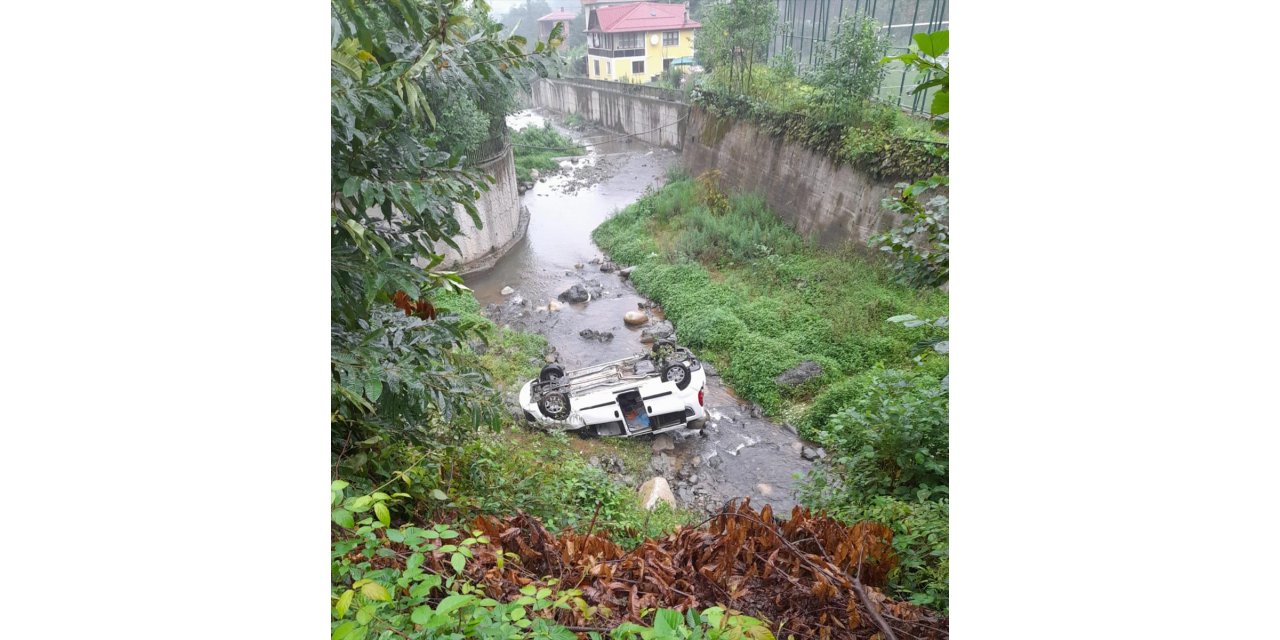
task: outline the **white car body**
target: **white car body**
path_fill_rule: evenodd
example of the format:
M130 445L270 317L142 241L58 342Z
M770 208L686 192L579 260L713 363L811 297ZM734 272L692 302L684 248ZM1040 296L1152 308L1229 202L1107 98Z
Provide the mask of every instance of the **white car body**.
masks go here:
M636 373L641 363L654 361L650 356L642 355L562 373L562 379L544 380L548 367L540 377L525 384L520 390L519 401L527 419L549 430L583 430L588 435L627 437L655 434L682 428L700 428L705 424L704 391L707 377L702 366L686 349L677 348L671 358L663 359L664 367L654 366L652 372ZM568 400L568 416L558 419L549 415L539 403L540 399L558 393ZM642 410L649 423L647 427L625 418L623 406L640 400ZM664 370L670 370L672 379L664 379ZM686 376L688 381L682 389L679 384Z

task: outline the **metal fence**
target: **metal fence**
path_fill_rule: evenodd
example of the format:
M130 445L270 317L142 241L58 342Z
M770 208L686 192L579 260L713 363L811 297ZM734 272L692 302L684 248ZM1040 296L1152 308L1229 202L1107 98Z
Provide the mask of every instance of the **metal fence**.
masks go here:
M800 68L811 66L822 59L824 45L837 35L845 18L859 14L875 19L887 33L890 45L889 56L906 52L915 33L931 33L949 28L949 9L947 0L776 0L778 12L777 26L769 47L769 57L780 55L789 49ZM877 95L880 100L917 112L927 111L929 95L911 95L912 89L925 79L895 60L890 64Z
M672 102L685 102L684 95L680 91L654 86L613 81L596 80L583 78L556 78L557 82L581 86L585 88L595 88L642 96Z
M467 154L463 162L463 166L476 166L488 163L503 155L509 146L510 139L504 128L504 132L499 136L490 138L477 146L474 150Z

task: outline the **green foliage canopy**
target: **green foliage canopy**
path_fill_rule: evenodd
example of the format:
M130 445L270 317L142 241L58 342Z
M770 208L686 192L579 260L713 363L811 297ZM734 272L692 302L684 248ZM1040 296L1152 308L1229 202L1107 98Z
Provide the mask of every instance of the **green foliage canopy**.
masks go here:
M446 424L497 422L498 411L486 373L468 363L459 347L470 339L486 339L479 325L432 303L440 294L465 290L457 274L436 269L443 260L439 245L457 246L453 238L461 229L455 213L462 210L479 226L475 202L490 180L485 173L465 168L443 141L437 96L460 96L501 113L506 107L494 96L509 95L521 68L540 67L553 47L538 42L532 54L525 51L523 37L502 37L499 25L483 17L489 8L480 0L472 4L459 0L333 0L331 7L331 335L332 408L335 442L364 441L385 431L420 437ZM401 315L387 303L394 302L413 318Z

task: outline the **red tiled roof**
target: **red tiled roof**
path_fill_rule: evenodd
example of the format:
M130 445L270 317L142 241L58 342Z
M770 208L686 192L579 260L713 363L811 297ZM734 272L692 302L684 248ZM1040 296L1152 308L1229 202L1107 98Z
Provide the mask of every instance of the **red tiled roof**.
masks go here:
M663 4L648 2L637 3L599 8L596 12L601 32L610 33L665 30L665 29L699 28L701 24L693 20L685 20L685 10L682 4Z
M548 14L538 19L537 22L550 21L568 21L575 18L576 14L561 9Z

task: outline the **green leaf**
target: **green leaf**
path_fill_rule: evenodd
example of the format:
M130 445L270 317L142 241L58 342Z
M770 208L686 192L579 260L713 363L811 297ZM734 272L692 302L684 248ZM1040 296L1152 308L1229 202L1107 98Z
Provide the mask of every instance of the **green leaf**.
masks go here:
M373 618L374 611L375 609L373 605L367 605L362 607L357 611L356 620L360 625L367 625Z
M457 573L461 573L465 567L466 559L461 553L456 552L452 554L450 562Z
M475 595L453 594L443 599L436 609L436 613L443 615L447 615L477 599Z
M377 402L382 392L382 383L380 379L375 376L371 376L364 381L364 392L371 402Z
M934 94L930 107L930 113L935 116L949 113L949 92L940 90Z
M331 484L331 490L336 491L340 491L344 489L349 486L348 482L341 480L334 480Z
M374 506L374 512L380 522L387 526L390 526L390 516L389 511L383 502L377 502Z
M433 489L431 493L433 497L437 500L442 501L448 501L449 497L444 492L439 489Z
M340 597L336 605L337 617L340 619L346 616L354 596L354 590L348 589Z
M385 587L376 582L369 582L361 587L361 593L366 597L373 600L386 601L391 601L391 595Z
M681 626L681 616L677 611L670 609L659 609L655 616L654 629L659 635L671 635Z
M411 615L411 619L414 624L425 625L435 613L434 609L428 605L424 605L415 608Z
M922 54L936 58L947 52L949 45L949 31L944 30L930 34L922 33L913 35L914 41Z
M356 529L352 514L348 511L344 509L340 509L333 511L332 518L334 522L347 529Z
M421 566L425 558L424 554L420 553L414 553L406 560L406 572L417 568Z
M343 640L348 637L351 631L355 629L357 625L356 622L351 621L347 621L336 628L333 632L331 640Z

